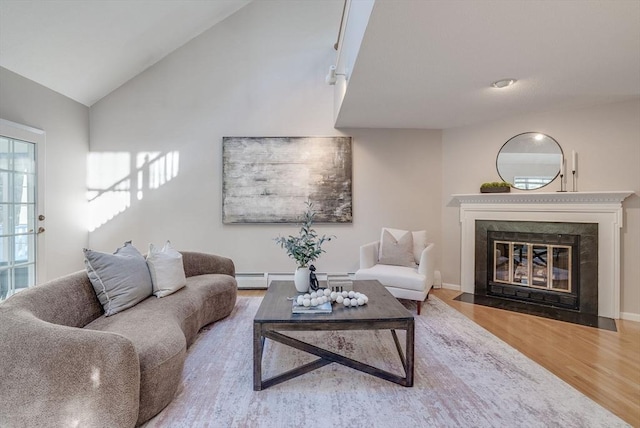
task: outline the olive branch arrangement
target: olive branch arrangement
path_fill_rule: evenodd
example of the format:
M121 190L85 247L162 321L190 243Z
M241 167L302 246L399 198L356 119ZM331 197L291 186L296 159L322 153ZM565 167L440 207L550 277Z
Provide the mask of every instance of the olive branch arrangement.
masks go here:
M316 213L313 209L313 203L309 200L305 203L306 209L301 219L300 230L297 236L290 235L286 237L280 236L274 239L278 245L286 251L288 256L295 260L298 267L308 267L310 263L316 260L325 250L322 249L322 244L336 237L324 235L320 237L312 227Z

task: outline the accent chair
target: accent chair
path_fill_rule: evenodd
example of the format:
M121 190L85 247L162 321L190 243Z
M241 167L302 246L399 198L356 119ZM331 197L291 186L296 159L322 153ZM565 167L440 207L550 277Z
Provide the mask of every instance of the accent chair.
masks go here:
M435 243L427 243L427 236L426 231L417 231L413 232L399 229L383 228L380 240L369 243L360 247L360 266L355 275L355 280L378 280L395 298L416 301L418 315L420 315L421 305L428 295L433 286L435 266Z

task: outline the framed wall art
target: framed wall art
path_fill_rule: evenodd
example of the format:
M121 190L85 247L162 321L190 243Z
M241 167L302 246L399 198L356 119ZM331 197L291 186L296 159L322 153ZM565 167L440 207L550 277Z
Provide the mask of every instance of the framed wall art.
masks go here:
M223 223L297 223L305 208L305 203L308 199L313 203L316 214L315 222L334 223L352 223L352 150L351 137L223 137Z

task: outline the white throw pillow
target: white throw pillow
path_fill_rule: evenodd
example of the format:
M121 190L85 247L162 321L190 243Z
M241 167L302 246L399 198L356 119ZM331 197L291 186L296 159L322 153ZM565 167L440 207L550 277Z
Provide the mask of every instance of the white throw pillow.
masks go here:
M415 231L411 232L413 240L413 254L415 263L419 265L422 252L427 246L427 233L425 229L420 231ZM382 235L384 235L385 230L390 232L396 239L398 239L409 231L399 229L387 228L383 228L380 240L382 241Z
M152 244L149 245L149 251L147 257L147 263L151 277L153 289L153 294L159 298L167 296L177 291L186 285L186 278L184 270L182 255L172 247L168 240L160 250Z

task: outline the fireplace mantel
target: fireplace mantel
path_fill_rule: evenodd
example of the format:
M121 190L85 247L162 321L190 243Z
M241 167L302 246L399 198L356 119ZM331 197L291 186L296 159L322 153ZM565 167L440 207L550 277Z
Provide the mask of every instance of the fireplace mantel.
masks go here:
M555 222L581 222L598 224L598 316L618 319L620 314L620 230L623 225L623 217L622 202L634 191L599 191L597 192L556 192L552 193L530 192L471 194L456 194L451 197L460 204L461 240L461 287L464 292L473 293L475 285L475 220L483 220Z
M494 193L466 194L455 194L451 196L462 204L564 204L611 204L609 203L619 204L630 195L634 193L633 191L600 191L596 192L562 192L544 193L540 192Z

